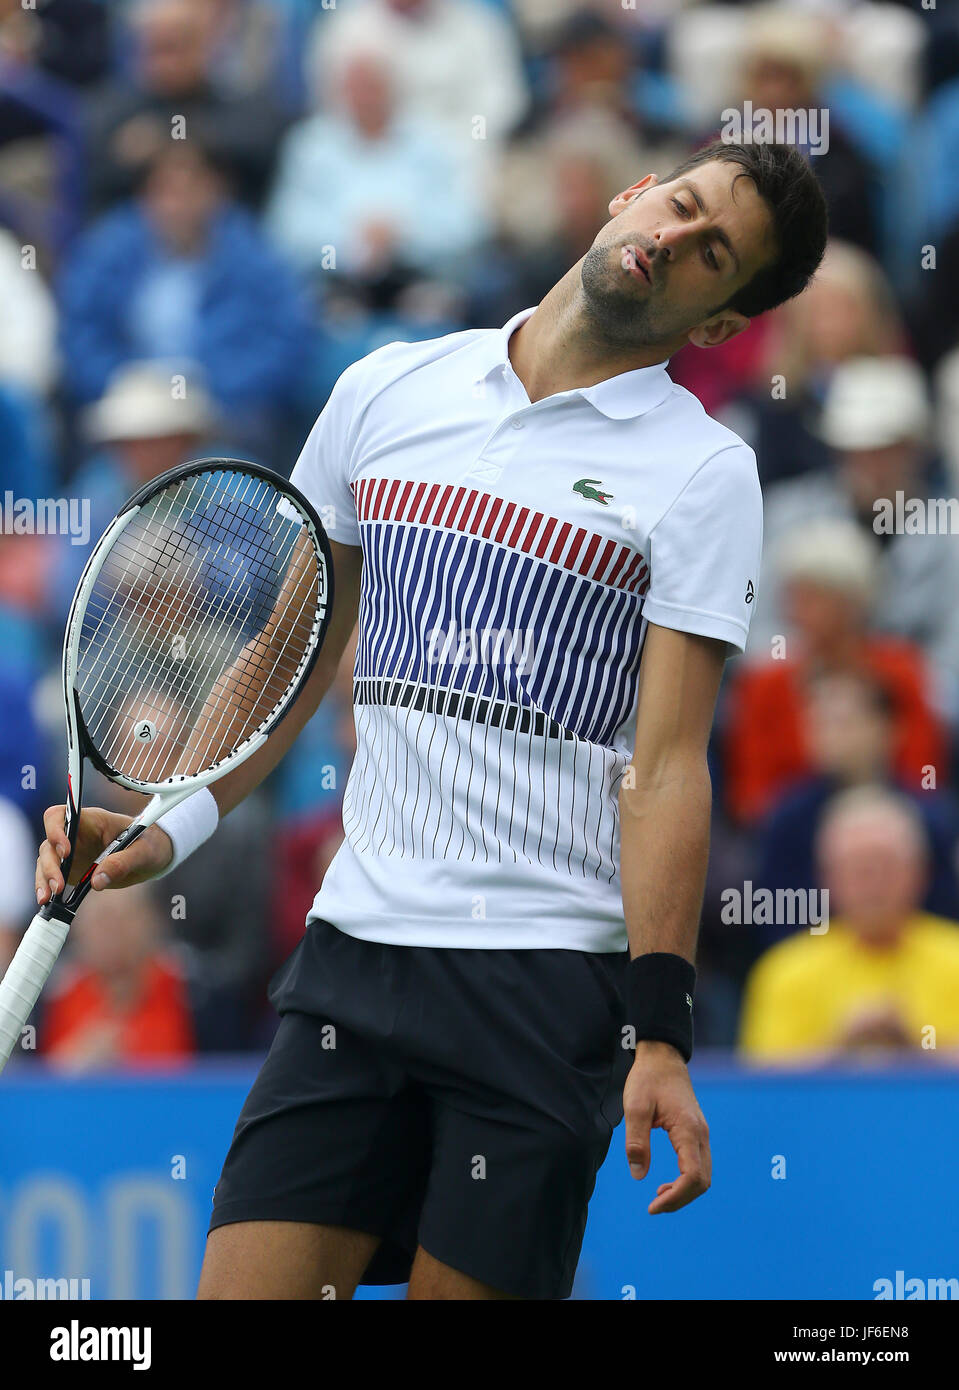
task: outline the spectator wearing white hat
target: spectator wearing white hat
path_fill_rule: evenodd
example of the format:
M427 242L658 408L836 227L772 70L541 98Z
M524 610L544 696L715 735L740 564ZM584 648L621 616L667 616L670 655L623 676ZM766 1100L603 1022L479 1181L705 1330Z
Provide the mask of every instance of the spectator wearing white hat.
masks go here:
M931 412L923 373L909 358L890 356L854 359L839 365L832 378L817 429L836 459L831 470L782 483L767 493L764 540L764 582L750 633L749 654L768 657L773 636L788 632L775 573L776 559L785 535L824 517L853 521L875 549L878 576L872 620L875 631L915 641L926 653L935 677L933 696L936 706L950 720L959 714L959 566L959 537L952 533L949 506L935 504L937 489L931 479ZM903 511L897 500L925 517L925 524L903 524Z
M132 362L114 371L104 395L83 413L84 434L94 449L70 483L70 492L90 507L89 546L74 545L66 537L60 541L49 602L54 617L63 617L90 549L129 495L164 471L211 450L206 445L218 420L215 405L194 365L171 361Z

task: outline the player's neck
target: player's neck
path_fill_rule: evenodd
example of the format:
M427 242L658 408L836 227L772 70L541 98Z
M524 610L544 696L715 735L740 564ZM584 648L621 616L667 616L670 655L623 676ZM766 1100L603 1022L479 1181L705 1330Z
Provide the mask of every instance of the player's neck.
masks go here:
M577 264L550 290L533 314L511 336L509 346L510 360L532 403L563 391L592 386L620 374L666 361L671 353L661 345L652 345L646 348L631 346L620 351L606 342L598 341L591 327L578 286L579 268Z

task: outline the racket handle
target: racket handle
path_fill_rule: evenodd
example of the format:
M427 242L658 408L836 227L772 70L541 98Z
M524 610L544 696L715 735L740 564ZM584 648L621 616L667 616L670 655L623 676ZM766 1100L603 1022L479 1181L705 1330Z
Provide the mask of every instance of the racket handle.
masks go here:
M43 987L52 972L69 931L69 925L54 918L48 919L37 913L27 930L0 984L0 1071L4 1067L19 1038Z

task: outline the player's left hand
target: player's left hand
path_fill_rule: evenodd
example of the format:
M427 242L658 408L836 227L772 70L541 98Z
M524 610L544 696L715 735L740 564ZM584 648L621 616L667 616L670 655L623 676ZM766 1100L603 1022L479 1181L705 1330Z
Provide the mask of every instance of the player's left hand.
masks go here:
M664 1128L678 1157L680 1177L660 1185L648 1209L650 1215L676 1211L702 1195L711 1185L711 1158L708 1126L694 1094L686 1065L680 1053L668 1043L646 1041L637 1043L635 1058L624 1087L624 1111L626 1126L626 1153L632 1176L637 1179L644 1179L649 1169L652 1128Z

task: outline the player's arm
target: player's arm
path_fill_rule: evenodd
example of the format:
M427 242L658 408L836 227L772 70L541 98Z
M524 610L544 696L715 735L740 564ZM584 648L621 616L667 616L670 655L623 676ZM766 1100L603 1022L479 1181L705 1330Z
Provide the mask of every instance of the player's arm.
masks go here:
M641 665L634 755L620 791L622 893L631 959L651 953L667 953L693 963L708 860L711 793L707 748L725 656L722 642L649 624ZM665 1127L679 1159L680 1178L660 1186L648 1209L653 1214L679 1209L709 1188L711 1168L707 1126L692 1089L683 1055L669 1042L638 1040L624 1095L627 1157L634 1177L644 1178L649 1168L651 1127Z
M330 688L357 619L362 565L362 549L331 542L334 573L334 600L330 622L313 671L284 718L260 749L212 787L221 817L236 806L267 777L283 758ZM156 876L171 862L172 842L157 824L125 850L104 860L97 874L106 873L112 887L126 886ZM97 856L129 822L132 817L97 808L85 808L81 814L76 852L71 869L71 882L78 880ZM47 837L40 847L36 870L37 902L42 903L63 887L61 861L69 850L64 833L64 806L54 806L45 811L44 822ZM270 650L270 637L244 653L240 663L266 659ZM237 680L242 681L242 671L237 670Z
M316 711L333 682L341 659L357 621L363 553L359 547L347 546L330 541L334 572L334 602L330 623L311 675L283 721L257 752L212 787L221 815L234 808L273 771Z

